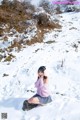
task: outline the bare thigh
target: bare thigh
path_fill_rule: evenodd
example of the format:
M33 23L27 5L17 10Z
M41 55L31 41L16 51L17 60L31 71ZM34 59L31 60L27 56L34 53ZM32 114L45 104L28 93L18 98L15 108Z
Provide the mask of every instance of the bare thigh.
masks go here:
M38 97L33 97L28 100L29 103L40 104Z

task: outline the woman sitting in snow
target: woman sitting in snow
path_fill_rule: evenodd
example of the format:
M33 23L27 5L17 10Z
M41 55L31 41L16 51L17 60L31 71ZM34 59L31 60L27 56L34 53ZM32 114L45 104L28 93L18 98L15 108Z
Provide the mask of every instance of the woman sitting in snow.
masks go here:
M27 101L28 104L32 104L33 106L33 104L38 105L38 104L43 105L51 102L52 100L49 92L48 83L48 79L46 75L45 76L46 67L45 66L41 66L38 70L38 77L36 83L35 81L35 86L37 89L37 94L36 94L28 100L24 101L24 105L25 107ZM27 107L26 105L25 109Z

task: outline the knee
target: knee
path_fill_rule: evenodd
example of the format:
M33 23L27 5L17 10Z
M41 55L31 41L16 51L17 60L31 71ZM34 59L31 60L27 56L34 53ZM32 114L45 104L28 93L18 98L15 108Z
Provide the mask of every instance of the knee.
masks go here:
M28 101L28 103L32 103L33 102L33 98L30 98Z

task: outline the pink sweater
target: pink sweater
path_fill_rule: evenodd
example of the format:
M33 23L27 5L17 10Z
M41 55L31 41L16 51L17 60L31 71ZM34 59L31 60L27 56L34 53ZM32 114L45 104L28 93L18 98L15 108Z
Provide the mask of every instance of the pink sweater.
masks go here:
M43 82L43 78L39 78L35 83L35 87L37 88L37 94L43 97L48 97L50 95L48 87L48 84L46 84Z

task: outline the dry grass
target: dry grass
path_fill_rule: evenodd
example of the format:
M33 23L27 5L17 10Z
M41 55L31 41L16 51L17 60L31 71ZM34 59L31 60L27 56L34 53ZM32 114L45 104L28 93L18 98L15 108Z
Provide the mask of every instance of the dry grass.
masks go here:
M7 24L8 26L8 28L3 31L6 32L8 31L9 32L11 28L17 29L15 30L21 33L23 32L29 27L27 23L26 22L27 20L31 20L33 18L33 14L35 11L34 7L28 3L27 4L25 3L20 3L20 2L15 0L14 2L9 2L7 3L3 2L3 3L0 7L0 24ZM49 17L51 17L46 14L47 13L44 13L40 14L33 19L36 19L37 21L37 26L38 30L37 32L37 36L34 37L31 41L27 41L26 44L30 45L35 43L37 42L41 42L44 40L42 40L44 35L46 32L45 28L46 29L50 30L56 28L60 28L61 26L57 23L55 24L54 22L50 21L49 22ZM20 47L19 43L14 43L12 46L12 47L16 46ZM4 33L3 32L2 28L0 31L0 34ZM30 9L33 12L29 12Z
M0 36L4 36L3 38L3 42L8 41L8 38L6 34L5 36L5 33L10 33L12 28L16 31L20 32L18 33L23 33L25 34L26 29L30 27L31 25L30 23L30 25L25 21L29 20L33 20L33 22L34 22L34 26L36 26L37 30L37 32L35 36L30 40L28 40L24 38L20 38L19 42L17 39L20 36L14 36L17 38L15 39L14 39L12 43L9 47L5 49L4 54L6 50L7 54L8 52L8 56L0 56L0 62L3 59L5 59L4 62L9 62L14 58L16 57L10 53L14 50L13 49L18 52L24 47L26 47L26 45L32 46L31 45L36 43L39 42L37 43L42 43L44 38L44 34L50 31L50 30L54 30L55 28L59 29L62 27L58 24L60 23L55 23L54 21L50 21L50 15L49 17L47 13L38 14L40 15L33 17L35 12L35 10L33 6L29 4L21 3L15 0L14 2L10 2L6 3L4 1L2 5L0 5L0 25L6 25L4 26L8 25L7 26L6 28L5 26L5 29L0 28ZM56 41L49 41L45 43L50 44ZM9 37L11 36L11 37L15 35L15 33L12 32ZM36 24L34 21L38 21L37 22ZM39 49L35 51L36 53ZM1 52L3 51L1 50L0 50ZM4 35L3 33L4 32Z
M27 45L31 45L37 43L38 42L39 43L43 42L43 38L45 33L45 30L40 28L39 27L36 35L37 36L34 36L31 40L27 41L26 42Z
M0 36L4 35L3 34L3 30L4 31L1 27L0 30Z
M0 55L0 61L4 58L2 57L4 56Z
M12 45L8 47L8 51L10 51L14 48L17 48L17 51L20 51L23 46L22 46L20 42L18 42L16 41L18 40L14 41L14 43L10 44Z
M15 59L15 56L11 54L10 54L5 58L4 62L10 62L14 57Z
M40 43L43 42L44 36L44 34L55 28L60 29L61 27L58 23L56 25L55 23L52 27L51 24L47 26L43 27L42 25L37 25L38 31L37 30L37 35L31 39L32 40L26 41L27 46L28 45L31 45L36 43Z
M26 14L26 9L23 4L22 4L19 2L18 1L16 5L15 3L9 5L5 4L4 6L4 4L0 6L0 23L1 23L5 24L3 23L8 24L9 28L9 29L14 28L19 32L23 32L27 27L27 24L26 26L25 22L27 19L31 19L32 15L31 17L31 14L27 13L29 14Z

